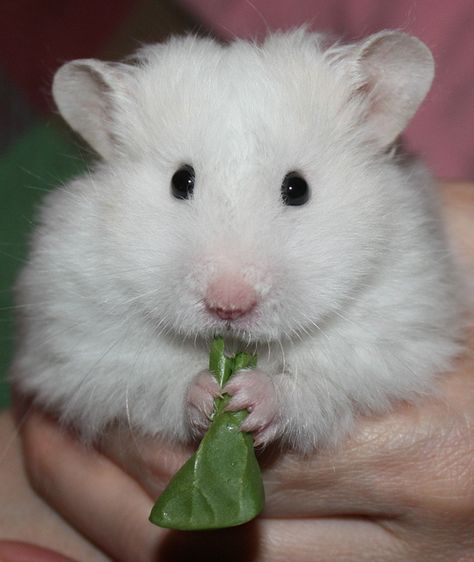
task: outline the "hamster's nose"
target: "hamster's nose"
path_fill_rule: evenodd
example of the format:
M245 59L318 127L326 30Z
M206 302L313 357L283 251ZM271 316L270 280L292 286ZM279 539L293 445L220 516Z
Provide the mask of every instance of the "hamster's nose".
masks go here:
M208 310L213 314L224 320L234 320L247 314L254 308L257 302L257 295L254 289L245 281L235 276L227 275L223 275L209 284L205 297L205 303Z

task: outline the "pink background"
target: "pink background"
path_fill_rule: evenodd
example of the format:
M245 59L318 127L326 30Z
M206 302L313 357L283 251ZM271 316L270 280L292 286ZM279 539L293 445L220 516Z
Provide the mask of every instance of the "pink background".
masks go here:
M415 34L428 45L434 54L437 71L432 89L427 99L407 129L405 137L409 147L422 154L439 177L455 179L474 179L474 160L472 147L474 139L474 0L257 0L180 0L181 4L191 11L218 36L227 39L234 36L257 38L263 36L267 30L286 29L306 23L314 30L334 32L349 40L356 39L385 28L396 28Z

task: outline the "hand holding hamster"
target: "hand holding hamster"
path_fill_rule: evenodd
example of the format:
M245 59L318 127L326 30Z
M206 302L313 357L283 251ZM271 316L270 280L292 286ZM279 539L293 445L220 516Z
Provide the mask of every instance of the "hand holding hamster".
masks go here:
M262 445L274 440L301 453L336 443L353 428L356 415L385 413L397 400L412 400L434 390L436 377L449 368L460 347L462 305L456 273L438 216L432 179L420 163L400 155L395 142L427 93L433 76L433 60L427 48L418 40L400 32L381 32L353 45L332 44L322 35L301 30L269 36L261 46L241 41L224 46L208 39L182 38L142 49L129 64L112 64L94 60L73 61L59 69L52 92L62 116L103 158L91 171L46 197L33 238L30 257L16 288L20 334L12 374L16 386L78 430L85 440L95 440L112 424L127 425L134 433L186 442L204 427L216 389L208 375L199 373L206 362L209 341L215 333L225 333L228 344L258 352L260 371L229 383L233 407L252 410L244 425Z

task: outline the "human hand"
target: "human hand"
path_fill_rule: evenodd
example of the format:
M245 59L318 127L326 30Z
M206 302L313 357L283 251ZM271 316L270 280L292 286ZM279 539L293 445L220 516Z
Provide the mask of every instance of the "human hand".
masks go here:
M389 416L361 420L353 437L336 451L321 451L304 460L292 454L279 455L268 453L262 459L267 497L265 512L258 520L239 528L201 533L180 533L152 527L147 520L153 501L171 476L191 452L185 448L141 440L122 432L113 432L100 453L82 447L73 438L58 430L54 422L38 413L32 414L23 429L25 458L34 486L67 520L113 559L119 561L237 560L242 561L276 562L290 559L303 562L344 561L457 561L474 559L474 471L472 464L474 449L474 335L469 333L469 353L459 363L455 372L444 380L439 396L416 407L401 405ZM474 189L459 185L444 190L445 206L461 252L474 272Z
M90 562L104 562L108 559L66 522L32 490L28 482L21 452L20 437L11 412L7 410L0 413L0 561L5 562L70 562L74 559Z

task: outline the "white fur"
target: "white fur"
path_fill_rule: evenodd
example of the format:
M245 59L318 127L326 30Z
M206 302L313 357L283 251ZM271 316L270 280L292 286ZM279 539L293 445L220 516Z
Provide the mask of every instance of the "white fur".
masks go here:
M76 425L86 438L94 438L112 421L127 423L135 430L182 440L190 436L185 421L185 395L193 376L206 366L209 338L224 329L224 322L209 315L202 300L208 283L223 271L230 271L253 285L260 299L254 313L236 320L228 333L231 344L258 350L260 368L271 374L285 421L282 441L303 451L334 441L351 429L355 413L385 412L394 400L411 398L434 389L434 376L448 369L459 348L460 310L456 278L438 219L431 178L420 164L403 162L388 146L418 107L432 79L432 63L425 46L403 34L385 34L396 46L380 60L394 71L381 88L372 83L377 58L369 44L325 46L325 37L300 31L270 36L263 45L237 41L225 47L207 39L183 38L142 50L133 65L120 65L118 73L96 60L72 63L55 82L55 97L73 127L81 132L105 158L91 172L46 196L32 243L31 255L16 288L20 313L18 350L13 368L13 380L23 391L33 393L42 405L60 412L64 421ZM292 169L302 173L311 186L311 201L300 207L284 207L279 196L282 179ZM192 164L197 176L193 200L183 201L170 196L170 178L182 164ZM400 92L383 104L391 85L409 79L418 81L407 101ZM380 134L384 110L390 117L387 131ZM85 110L103 118L83 120ZM92 69L86 82L80 80L88 68ZM371 51L370 72L364 58Z

